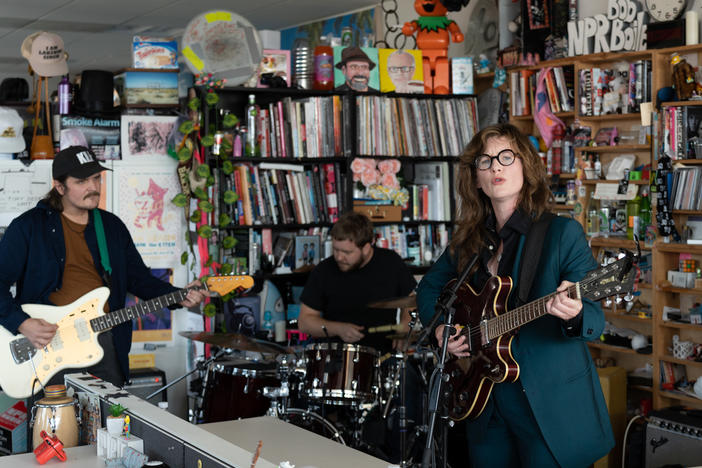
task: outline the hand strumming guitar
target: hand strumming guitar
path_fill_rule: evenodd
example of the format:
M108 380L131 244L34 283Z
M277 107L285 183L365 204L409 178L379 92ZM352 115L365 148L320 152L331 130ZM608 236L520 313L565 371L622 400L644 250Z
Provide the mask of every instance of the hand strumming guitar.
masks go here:
M18 328L18 331L28 339L36 349L40 349L48 345L53 338L58 328L58 325L50 323L42 319L30 318L24 321Z
M466 337L462 336L457 333L449 338L448 347L448 352L458 357L466 357L470 356L470 352L468 352L468 345L466 342ZM440 324L435 330L435 336L440 346L443 342L443 333L445 326ZM460 328L460 325L456 325L457 328Z

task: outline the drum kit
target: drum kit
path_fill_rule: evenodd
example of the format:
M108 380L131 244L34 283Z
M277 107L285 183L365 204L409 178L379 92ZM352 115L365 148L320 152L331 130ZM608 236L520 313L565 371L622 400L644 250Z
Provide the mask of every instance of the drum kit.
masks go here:
M410 349L415 333L396 333L388 335L388 339L405 340L405 351L396 351L381 356L380 352L370 347L328 340L296 347L288 347L236 333L180 332L187 338L220 347L219 356L200 366L199 376L191 383L191 395L194 399L190 416L190 421L197 424L268 415L279 418L333 440L383 458L401 460L401 466L409 466L409 458L416 452L406 439L418 441L425 426L422 421L423 409L408 410L402 397L408 384L419 387L410 390L421 407L427 398L416 398L417 394L425 394L427 377L436 356L430 350ZM414 296L408 298L396 298L369 304L370 308L414 308ZM407 368L412 368L413 375L420 375L419 379L402 378ZM394 434L403 441L391 441ZM414 428L415 433L409 434L409 428Z

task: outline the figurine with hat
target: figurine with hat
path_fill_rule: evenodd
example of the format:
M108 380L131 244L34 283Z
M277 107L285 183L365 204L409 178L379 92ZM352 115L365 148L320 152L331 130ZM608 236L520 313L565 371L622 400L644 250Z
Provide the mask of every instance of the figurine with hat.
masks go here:
M372 91L378 91L379 85L379 75L376 66L378 59L378 50L375 48L363 48L355 46L350 46L346 47L334 47L335 73L335 91L345 91L352 90L361 92Z

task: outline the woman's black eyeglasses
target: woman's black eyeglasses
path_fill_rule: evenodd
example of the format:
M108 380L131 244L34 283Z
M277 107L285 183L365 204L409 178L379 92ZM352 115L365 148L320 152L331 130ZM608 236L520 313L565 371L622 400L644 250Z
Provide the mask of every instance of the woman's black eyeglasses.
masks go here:
M474 161L475 167L480 170L487 170L491 168L493 160L497 159L499 163L503 166L508 166L514 163L514 162L517 157L511 149L504 149L495 156L491 156L486 154L479 155Z

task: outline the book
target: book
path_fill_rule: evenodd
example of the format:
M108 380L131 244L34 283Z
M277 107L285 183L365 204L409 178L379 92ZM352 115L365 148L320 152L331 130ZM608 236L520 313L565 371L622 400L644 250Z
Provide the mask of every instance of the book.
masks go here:
M456 57L451 59L451 67L452 89L453 94L474 94L473 65L473 57Z

